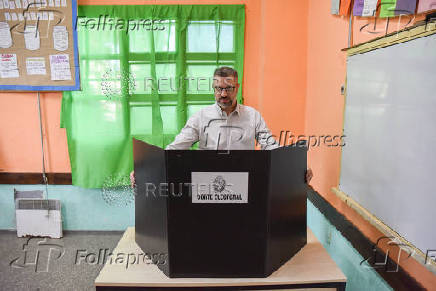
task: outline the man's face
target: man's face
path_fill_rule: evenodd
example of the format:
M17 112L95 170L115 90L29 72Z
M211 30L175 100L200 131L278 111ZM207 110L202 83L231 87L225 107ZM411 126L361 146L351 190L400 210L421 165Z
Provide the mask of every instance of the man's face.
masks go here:
M220 107L224 109L231 108L236 105L236 98L239 87L238 79L231 76L232 77L224 77L214 76L213 83L213 87L216 101Z

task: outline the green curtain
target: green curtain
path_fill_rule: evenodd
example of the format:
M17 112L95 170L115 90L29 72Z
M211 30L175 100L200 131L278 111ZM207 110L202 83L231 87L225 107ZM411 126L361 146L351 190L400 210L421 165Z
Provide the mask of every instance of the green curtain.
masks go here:
M183 126L189 116L206 105L212 104L214 100L211 82L214 68L225 65L237 69L241 84L243 79L245 5L107 5L103 6L79 6L77 24L80 67L81 91L64 92L61 113L61 127L66 128L73 185L90 188L128 184L129 173L133 169L132 136L162 148L170 143ZM242 103L242 89L237 100Z

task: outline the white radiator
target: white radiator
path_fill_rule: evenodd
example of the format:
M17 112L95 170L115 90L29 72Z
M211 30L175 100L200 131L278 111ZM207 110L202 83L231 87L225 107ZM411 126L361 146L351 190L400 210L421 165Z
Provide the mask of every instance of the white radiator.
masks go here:
M62 237L62 226L61 205L60 200L46 199L42 199L42 191L15 191L16 224L18 237L31 236L41 236L45 237L58 238Z

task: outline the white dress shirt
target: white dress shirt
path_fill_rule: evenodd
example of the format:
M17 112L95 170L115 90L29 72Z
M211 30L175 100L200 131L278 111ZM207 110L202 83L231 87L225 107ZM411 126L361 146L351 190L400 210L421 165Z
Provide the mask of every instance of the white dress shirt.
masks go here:
M207 106L192 115L187 122L185 126L175 138L173 142L166 147L167 150L183 150L188 149L195 143L199 141L199 150L254 150L256 138L262 149L267 150L273 149L279 147L276 141L273 137L264 120L259 112L253 108L245 105L237 104L235 110L228 115L223 111L217 103Z

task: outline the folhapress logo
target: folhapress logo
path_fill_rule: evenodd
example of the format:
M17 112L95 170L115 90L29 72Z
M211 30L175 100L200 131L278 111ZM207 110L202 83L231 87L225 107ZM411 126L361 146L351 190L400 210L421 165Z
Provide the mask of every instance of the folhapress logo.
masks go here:
M53 262L62 258L65 252L63 245L59 244L57 239L55 242L46 238L29 238L22 246L22 255L11 260L10 265L13 268L33 268L36 273L48 272L50 266Z

